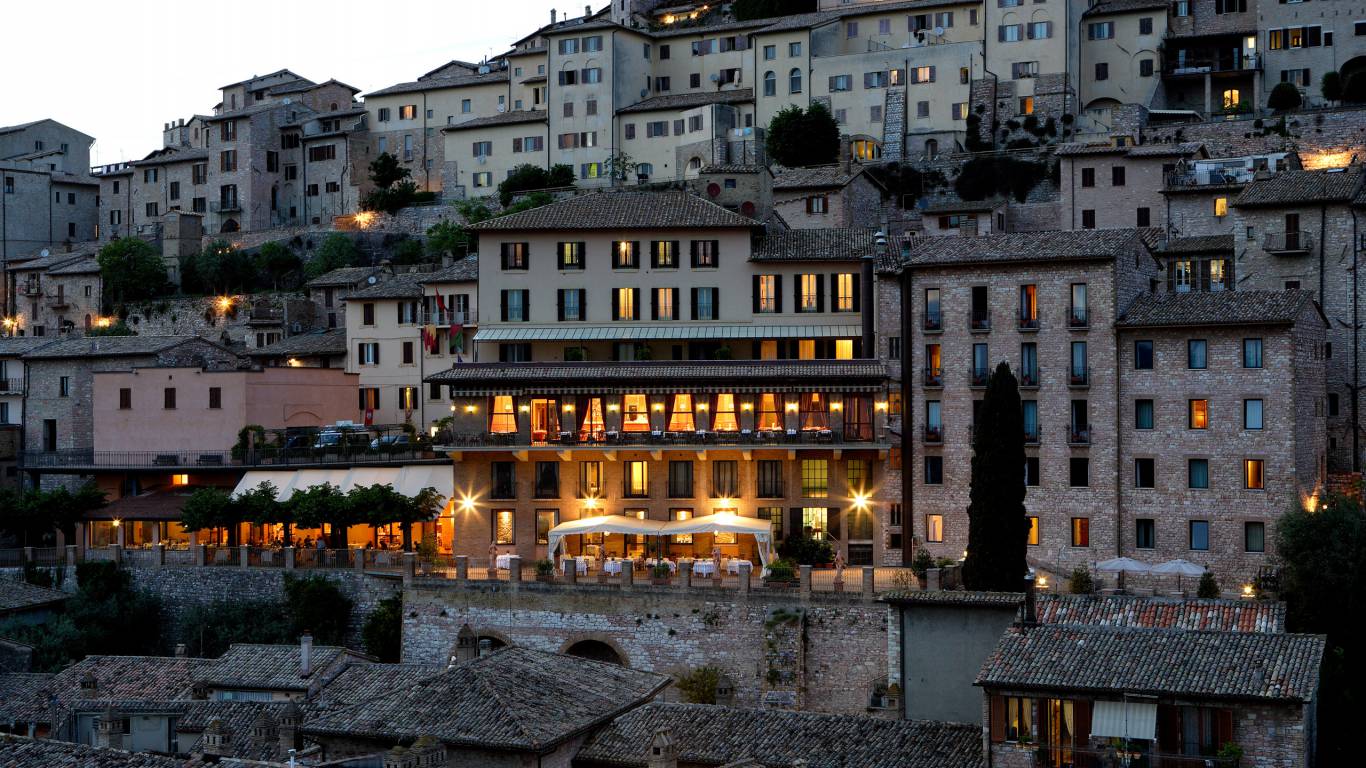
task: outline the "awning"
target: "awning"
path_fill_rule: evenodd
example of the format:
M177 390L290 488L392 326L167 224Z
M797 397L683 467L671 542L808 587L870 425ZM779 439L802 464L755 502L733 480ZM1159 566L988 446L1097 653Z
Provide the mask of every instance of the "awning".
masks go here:
M446 500L452 496L453 482L450 465L415 465L399 467L369 467L329 469L308 469L277 471L247 471L230 494L236 496L255 489L263 482L270 482L276 487L276 501L287 501L295 493L326 483L334 486L345 493L356 487L366 487L377 484L391 484L397 492L412 496L425 487L434 487Z
M355 487L367 487L378 484L384 484L393 485L397 490L397 485L400 469L395 467L359 467L353 469L348 473L344 482L345 486L344 491L348 491Z
M766 566L770 559L772 525L766 520L744 517L729 513L718 513L685 520L667 522L620 515L603 515L566 522L552 528L548 535L549 554L553 558L564 536L594 533L644 535L666 535L700 533L741 533L755 536L762 564Z
M668 325L655 323L647 326L616 325L610 326L581 326L566 324L549 327L488 328L477 331L474 342L655 340L676 340L681 341L704 340L795 338L861 338L862 326L840 325Z
M277 495L277 501L287 501L297 492L306 490L311 487L329 484L341 489L345 483L349 469L307 469L295 471L288 486L280 487L280 491Z
M1091 736L1096 737L1154 740L1158 705L1154 703L1128 701L1124 702L1105 701L1095 701L1092 713Z
M257 471L253 470L245 473L234 488L230 495L235 497L256 489L262 482L270 482L277 490L277 499L280 492L289 487L297 472L292 471Z
M434 488L440 496L443 505L451 499L454 494L452 468L450 465L417 465L402 467L394 488L404 496L414 497L425 488L430 487Z

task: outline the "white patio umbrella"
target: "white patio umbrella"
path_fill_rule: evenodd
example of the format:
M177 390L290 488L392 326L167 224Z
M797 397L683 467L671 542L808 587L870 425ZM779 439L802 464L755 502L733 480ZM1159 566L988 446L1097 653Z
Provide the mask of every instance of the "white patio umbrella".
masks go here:
M1150 572L1150 567L1147 563L1126 557L1120 557L1099 562L1096 566L1097 570L1104 572L1118 573L1119 589L1124 591L1125 585L1125 574L1130 573L1146 574Z
M1182 576L1201 577L1207 569L1205 567L1183 559L1174 559L1151 567L1150 572L1159 575L1176 575L1178 580L1178 589L1181 589L1181 580Z

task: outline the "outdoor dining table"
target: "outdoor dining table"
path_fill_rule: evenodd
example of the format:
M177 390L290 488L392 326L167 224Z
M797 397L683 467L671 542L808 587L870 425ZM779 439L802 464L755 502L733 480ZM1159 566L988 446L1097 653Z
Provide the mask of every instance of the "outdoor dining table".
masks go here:
M730 559L725 562L726 573L738 575L741 573L741 565L749 565L752 571L752 562L746 559Z
M628 564L626 567L634 569L634 562L632 559L616 558L611 558L603 563L602 572L610 574L617 574L621 573L624 564Z
M496 568L502 570L509 570L511 559L514 555L506 554L500 554L496 556L495 561Z
M565 571L569 562L573 562L577 564L575 570L578 575L586 575L593 562L592 556L580 556L570 557L566 556L561 558L561 572Z
M677 563L667 559L648 558L643 561L646 568L652 568L661 564L666 565L671 573L677 572Z
M693 562L693 573L703 576L714 576L716 573L716 566L713 560L697 560Z

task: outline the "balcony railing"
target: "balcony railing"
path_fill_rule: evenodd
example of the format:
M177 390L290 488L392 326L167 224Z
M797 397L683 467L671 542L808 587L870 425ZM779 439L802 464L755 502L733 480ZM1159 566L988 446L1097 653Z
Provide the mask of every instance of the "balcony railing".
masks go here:
M1018 329L1022 331L1035 331L1039 330L1040 325L1038 316L1031 316L1021 315L1018 319Z
M943 429L941 425L927 425L923 426L923 442L926 444L937 445L943 443Z
M1286 232L1271 232L1264 235L1263 248L1267 253L1287 255L1299 255L1309 253L1313 247L1313 239L1310 233L1303 231L1290 231Z
M235 458L232 450L198 451L104 451L82 450L58 451L23 451L20 456L20 466L25 469L41 471L130 468L185 469L202 471L223 468L269 466L300 466L409 463L420 461L444 459L429 443L372 448L368 439L364 444L351 448L321 448L305 447L280 449L272 446L240 453L240 458Z
M926 312L922 314L922 329L926 331L938 332L943 330L942 316L942 312Z
M975 332L982 332L991 330L991 313L990 309L974 309L969 311L969 317L970 329Z
M242 210L239 198L227 200L210 201L210 211L214 213L222 213L239 212Z
M1023 431L1025 444L1030 445L1036 445L1040 443L1041 426L1037 423L1025 425Z
M975 387L983 387L987 386L991 371L989 367L974 366L970 368L969 375L970 386Z
M923 369L923 378L924 386L929 387L943 387L943 377L942 368L934 367L936 368L927 368Z
M1074 387L1089 387L1089 366L1083 365L1072 365L1069 370L1069 386Z
M871 424L848 424L819 429L744 430L736 432L651 430L647 432L606 431L600 432L564 431L532 436L516 433L441 433L435 438L437 451L471 448L514 448L534 446L569 446L611 448L682 445L710 447L741 446L778 446L870 444L886 441L886 435L876 435Z
M1068 432L1068 441L1070 445L1090 445L1092 441L1092 427L1089 425L1074 425L1069 425Z
M1164 75L1174 76L1193 75L1202 75L1208 73L1249 72L1262 70L1261 58L1256 54L1229 53L1224 55L1218 55L1181 58L1173 53L1164 57L1163 68Z
M69 306L69 301L63 292L48 298L48 303L51 308L64 308Z
M22 394L24 391L24 379L0 379L0 394Z
M1089 328L1089 315L1087 307L1074 307L1069 308L1068 323L1069 328Z
M469 313L462 311L453 311L449 310L444 312L438 311L431 311L422 313L422 324L427 325L447 326L452 325L465 325L470 323L470 318Z
M36 282L27 282L22 287L23 296L40 296L42 293L42 288L40 283Z
M1035 388L1039 387L1040 381L1040 375L1038 367L1034 367L1017 369L1017 380L1019 388Z

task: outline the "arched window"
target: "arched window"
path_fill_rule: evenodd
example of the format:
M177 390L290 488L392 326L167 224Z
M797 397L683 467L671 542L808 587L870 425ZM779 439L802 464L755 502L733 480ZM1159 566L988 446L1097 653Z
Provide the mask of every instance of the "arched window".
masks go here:
M332 102L331 104L330 102L330 111L337 111L338 109L338 105L336 102Z
M802 74L800 68L792 68L789 74L789 90L790 94L800 94L802 91Z
M772 71L766 71L763 77L763 95L766 97L772 97L776 96L776 73Z

